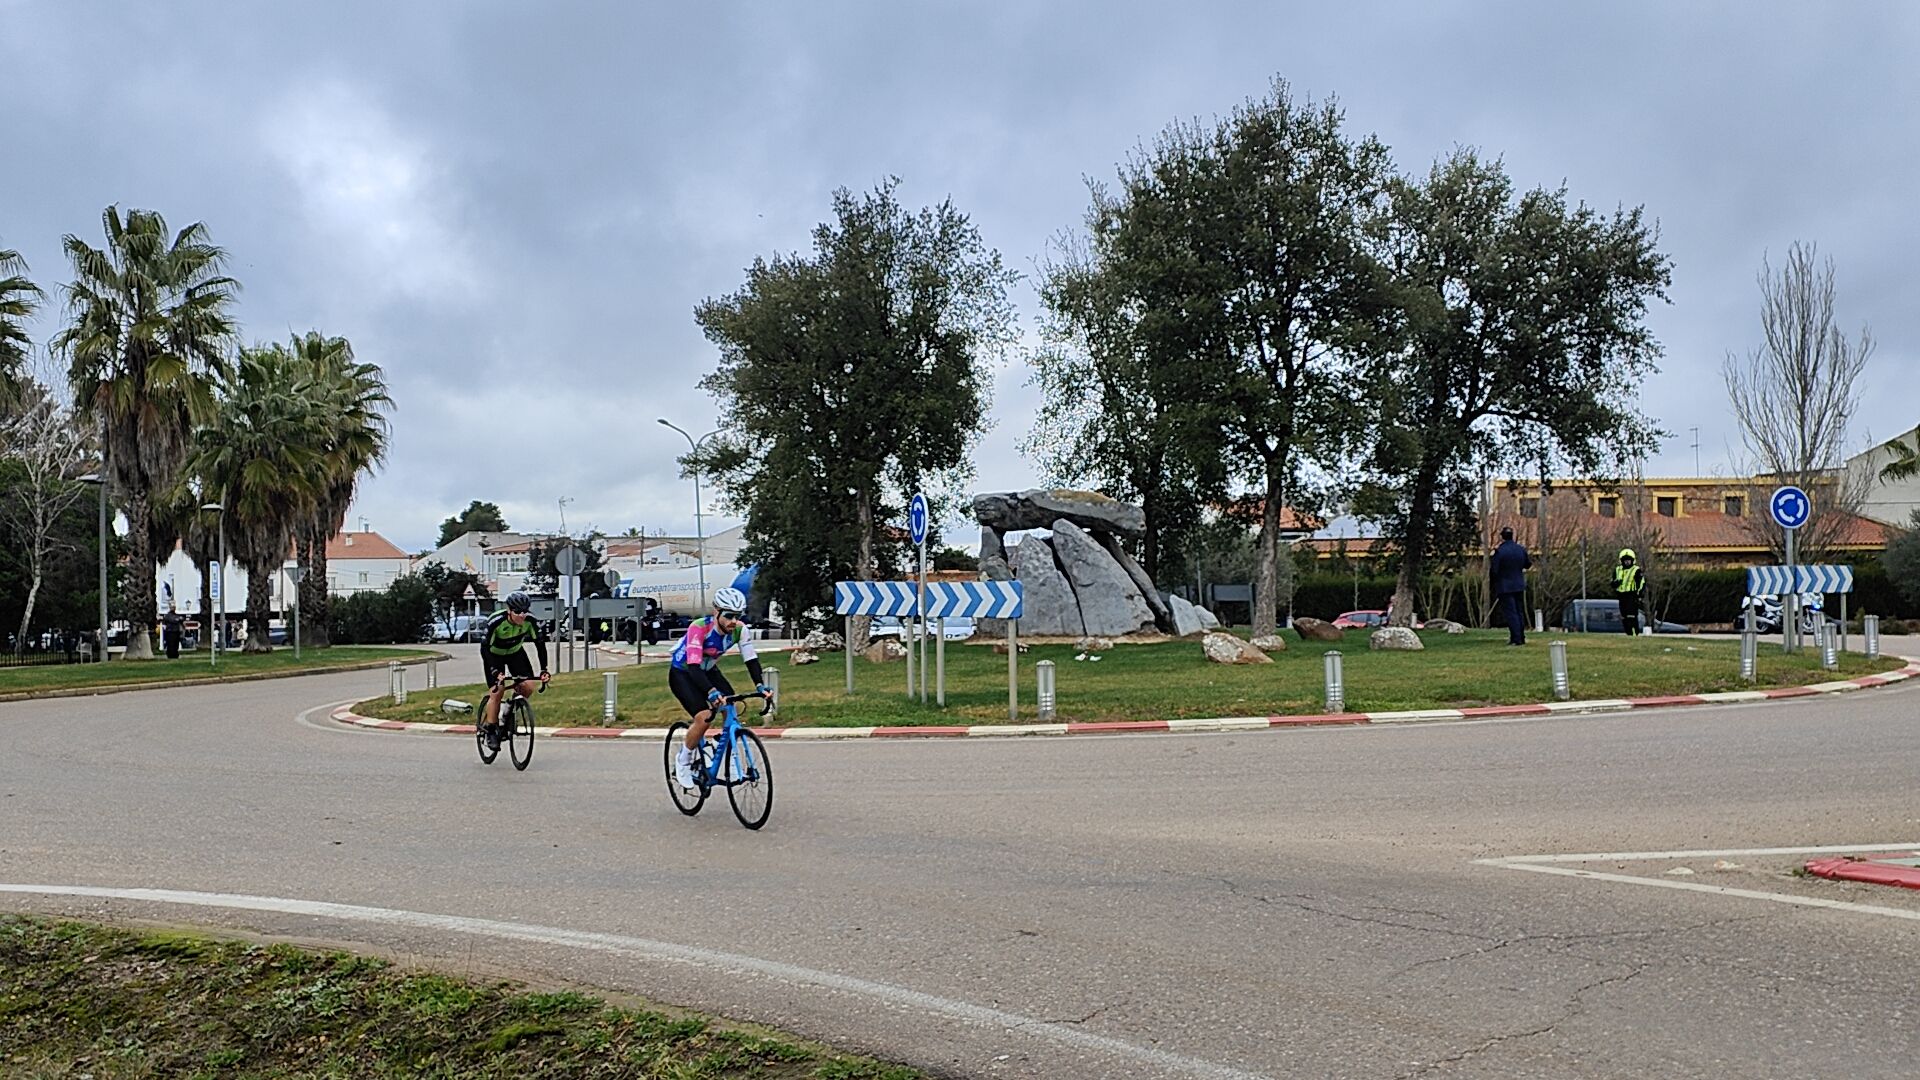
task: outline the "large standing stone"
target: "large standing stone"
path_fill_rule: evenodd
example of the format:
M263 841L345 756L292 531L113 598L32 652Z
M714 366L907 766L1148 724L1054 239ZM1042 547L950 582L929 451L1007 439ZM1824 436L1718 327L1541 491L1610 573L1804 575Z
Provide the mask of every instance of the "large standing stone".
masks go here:
M1072 585L1056 564L1053 549L1047 540L1034 534L1022 539L1015 552L1014 570L1023 587L1023 614L1018 621L1020 633L1028 635L1081 637L1086 631Z
M1203 632L1205 628L1200 617L1200 610L1180 596L1173 595L1168 598L1171 615L1172 625L1171 632L1178 637L1189 637Z
M1132 579L1105 548L1072 521L1061 519L1053 522L1053 549L1077 600L1086 635L1117 636L1131 633L1154 623L1154 616Z
M1111 533L1096 530L1095 537L1128 575L1148 606L1158 627L1166 631L1172 631L1171 610L1161 596L1159 591L1144 569L1126 550Z
M1199 617L1203 629L1210 630L1219 628L1221 624L1218 619L1210 610L1196 605L1195 610Z
M866 660L877 663L885 663L903 660L907 657L907 649L896 639L889 637L873 641L861 654Z
M1374 631L1369 637L1369 648L1375 650L1398 651L1422 651L1425 647L1413 630L1403 627L1386 627Z
M1269 656L1248 642L1230 634L1222 633L1207 633L1201 642L1203 651L1207 659L1213 662L1228 664L1257 664L1274 662Z
M1005 554L1003 533L999 530L987 527L983 527L981 531L981 541L979 557L983 564L990 559L1000 559L1004 561Z
M1066 519L1084 528L1100 529L1137 537L1145 532L1144 511L1139 507L1124 503L1096 492L1061 489L1031 489L1027 491L979 494L973 501L974 516L981 525L1006 532L1050 528L1055 520Z
M1309 617L1296 617L1292 622L1293 627L1302 639L1329 642L1339 642L1345 638L1342 630L1325 621Z

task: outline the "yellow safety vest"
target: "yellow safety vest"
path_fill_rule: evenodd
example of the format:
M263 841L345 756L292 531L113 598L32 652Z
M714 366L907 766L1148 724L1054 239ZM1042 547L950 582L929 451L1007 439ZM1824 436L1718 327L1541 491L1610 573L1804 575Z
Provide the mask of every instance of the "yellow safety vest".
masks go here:
M1640 567L1636 566L1630 567L1616 567L1614 574L1616 593L1631 593L1636 594L1641 591L1642 579Z

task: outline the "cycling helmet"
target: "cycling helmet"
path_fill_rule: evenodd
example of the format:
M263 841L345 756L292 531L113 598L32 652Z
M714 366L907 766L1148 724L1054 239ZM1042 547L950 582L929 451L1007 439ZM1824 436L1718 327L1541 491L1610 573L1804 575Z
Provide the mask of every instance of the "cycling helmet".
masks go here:
M526 613L530 611L531 599L525 591L516 591L508 595L505 602L508 611L515 613Z
M715 609L725 614L736 616L744 614L747 604L746 596L738 589L730 587L720 588L714 595L713 604Z

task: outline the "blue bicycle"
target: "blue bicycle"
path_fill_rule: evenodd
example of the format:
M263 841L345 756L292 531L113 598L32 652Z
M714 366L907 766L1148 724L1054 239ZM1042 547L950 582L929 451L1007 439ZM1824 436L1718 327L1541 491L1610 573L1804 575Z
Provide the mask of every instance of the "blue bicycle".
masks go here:
M770 815L773 793L772 769L761 739L738 721L736 703L760 694L740 694L723 698L720 722L709 729L710 735L702 742L694 771L697 789L682 789L675 777L676 754L691 724L683 720L671 726L665 740L665 776L670 795L678 809L688 817L699 813L712 789L724 786L735 814L742 825L754 831L764 826ZM766 716L773 710L773 701L767 700L759 715Z

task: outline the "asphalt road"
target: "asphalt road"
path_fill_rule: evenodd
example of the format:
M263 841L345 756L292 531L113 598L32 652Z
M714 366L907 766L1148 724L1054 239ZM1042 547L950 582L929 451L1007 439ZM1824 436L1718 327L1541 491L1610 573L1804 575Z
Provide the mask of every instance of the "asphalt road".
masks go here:
M1920 843L1918 692L1897 688L1812 701L1511 722L1172 736L773 744L778 785L771 824L759 834L740 829L721 800L690 821L667 802L658 744L542 742L529 772L480 765L467 738L338 730L312 707L383 691L385 672L0 705L0 885L176 890L209 895L0 893L0 908L206 924L358 945L412 961L602 987L771 1024L947 1075L1079 1077L1862 1077L1914 1075L1920 928L1916 896L1783 878L1794 856L1734 857L1744 889L1888 908L1802 906L1719 892L1520 871L1475 860L1516 855ZM1657 883L1711 884L1714 858L1568 863Z

